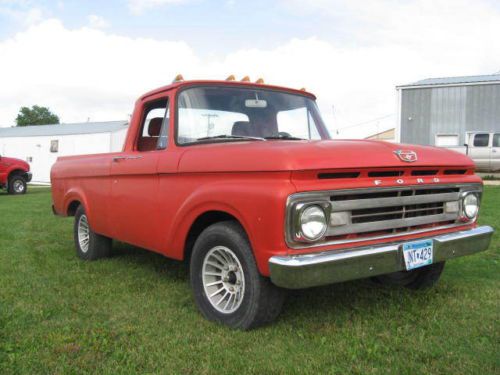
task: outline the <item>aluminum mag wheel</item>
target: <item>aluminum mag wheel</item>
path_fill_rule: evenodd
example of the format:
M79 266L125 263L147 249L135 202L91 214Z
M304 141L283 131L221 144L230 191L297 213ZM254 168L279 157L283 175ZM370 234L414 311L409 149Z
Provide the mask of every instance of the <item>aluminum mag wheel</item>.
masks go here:
M214 308L218 311L225 314L230 314L236 311L240 306L243 300L245 289L245 279L242 267L235 253L225 246L217 246L208 251L204 259L202 269L202 277L204 290L209 301Z
M25 187L23 181L19 180L15 180L13 184L13 188L15 193L20 194L22 194L24 191Z
M83 253L87 253L89 248L90 236L90 228L88 222L87 216L85 215L81 215L78 222L78 240L80 247L80 248Z

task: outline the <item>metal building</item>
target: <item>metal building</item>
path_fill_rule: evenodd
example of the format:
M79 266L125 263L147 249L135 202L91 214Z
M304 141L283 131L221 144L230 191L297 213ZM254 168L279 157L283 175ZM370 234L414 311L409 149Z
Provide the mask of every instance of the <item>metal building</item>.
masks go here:
M64 156L122 151L128 125L128 121L110 121L108 122L81 123L0 128L0 155L22 159L29 163L33 176L33 183L50 183L50 170L58 156Z
M466 142L468 132L500 132L500 74L488 75L425 79L414 83L397 87L398 95L398 120L395 139L399 142L452 147L462 145Z

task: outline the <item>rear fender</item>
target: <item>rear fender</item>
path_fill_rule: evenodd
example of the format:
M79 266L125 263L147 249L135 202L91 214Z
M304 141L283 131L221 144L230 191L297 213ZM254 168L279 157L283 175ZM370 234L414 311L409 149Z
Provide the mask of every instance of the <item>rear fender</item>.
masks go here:
M75 201L79 201L83 205L89 221L89 223L92 227L92 211L90 206L89 208L88 201L84 193L81 189L75 188L68 191L64 197L63 211L62 214L64 216L68 216L68 211L71 203Z

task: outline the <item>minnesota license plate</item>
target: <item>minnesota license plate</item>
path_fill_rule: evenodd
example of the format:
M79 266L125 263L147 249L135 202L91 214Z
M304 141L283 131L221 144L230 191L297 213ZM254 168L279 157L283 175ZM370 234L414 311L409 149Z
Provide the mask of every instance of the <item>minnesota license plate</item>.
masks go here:
M403 252L406 268L407 271L417 268L429 265L433 263L433 240L423 240L403 244Z

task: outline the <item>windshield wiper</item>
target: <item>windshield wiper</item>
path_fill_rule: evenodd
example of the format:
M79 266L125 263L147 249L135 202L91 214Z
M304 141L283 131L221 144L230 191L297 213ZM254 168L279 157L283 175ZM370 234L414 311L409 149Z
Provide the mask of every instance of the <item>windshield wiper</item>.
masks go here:
M290 135L276 135L274 136L270 136L264 138L267 140L305 140L307 139L292 136Z
M245 140L256 140L263 141L266 139L261 137L243 136L234 135L220 134L222 135L218 135L203 137L196 139L196 141L200 141L216 139L226 139Z

